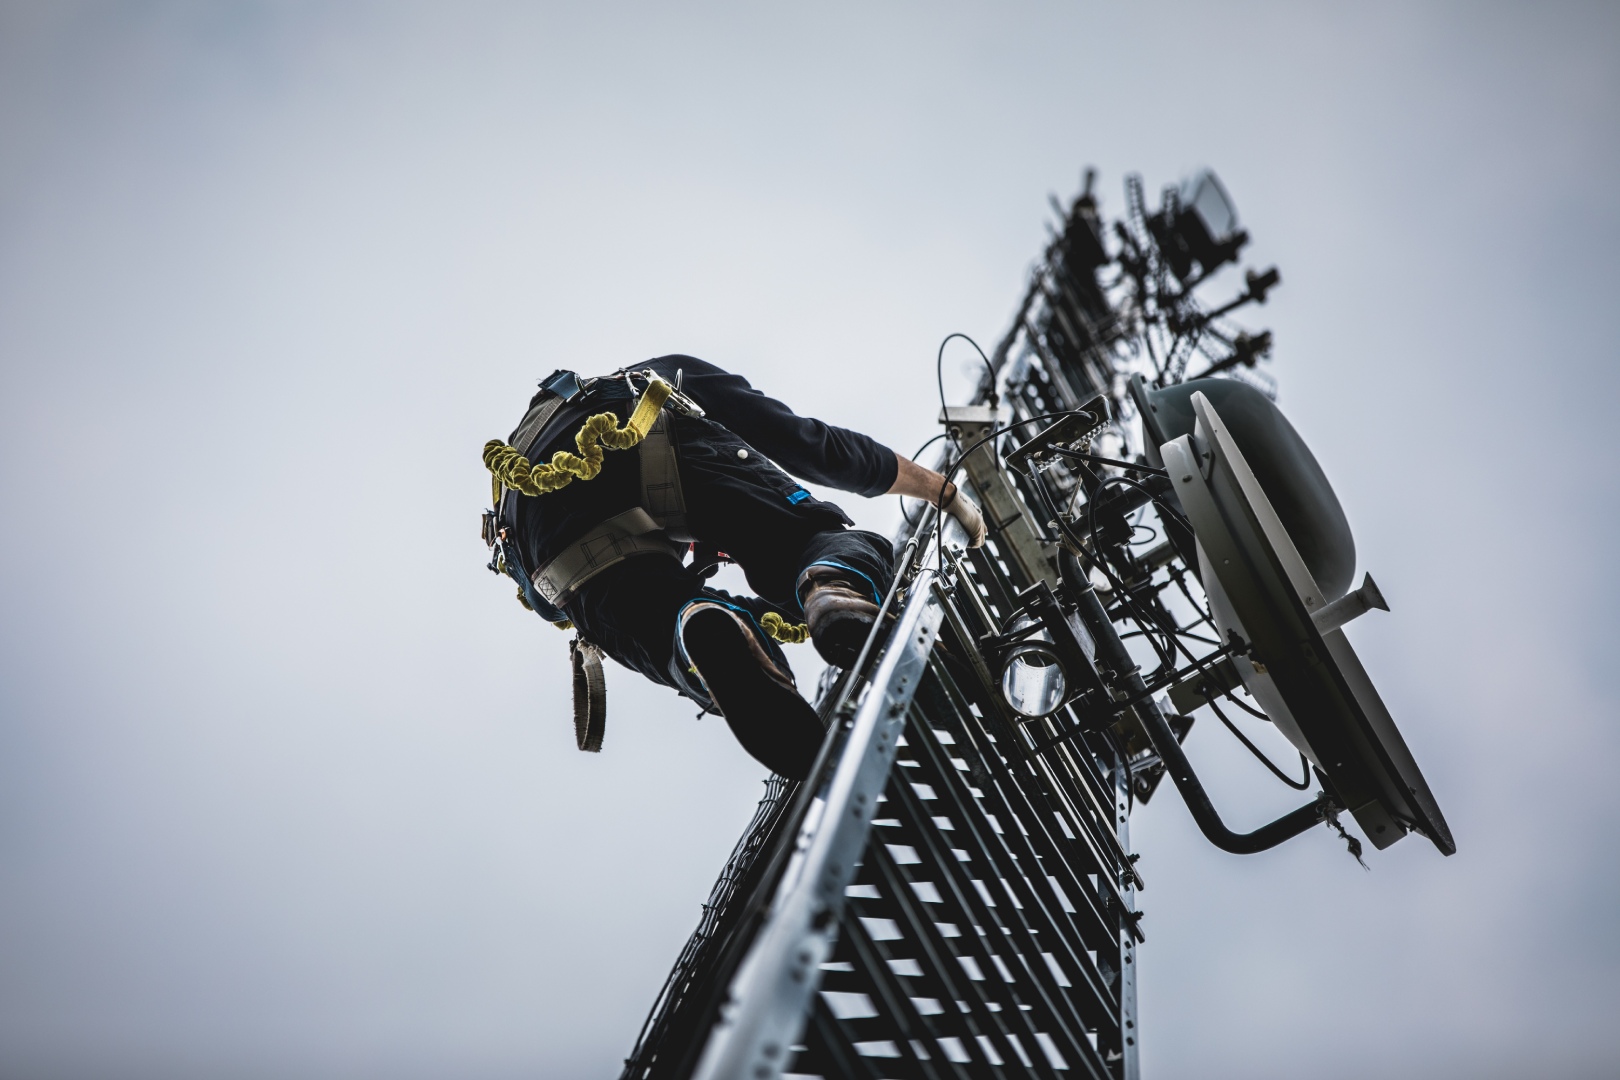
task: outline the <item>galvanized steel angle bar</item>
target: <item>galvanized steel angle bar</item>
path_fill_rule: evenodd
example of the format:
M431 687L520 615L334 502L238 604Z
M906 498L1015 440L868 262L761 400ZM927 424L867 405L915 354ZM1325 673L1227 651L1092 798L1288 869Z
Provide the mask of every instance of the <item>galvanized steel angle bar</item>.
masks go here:
M1093 767L1094 759L1087 746L1085 753L1075 753L1067 744L1061 743L1048 748L1047 752L1061 751L1059 762L1065 772L1075 780L1073 786L1081 792L1096 821L1109 823L1107 829L1086 828L1087 837L1094 841L1100 838L1100 844L1113 854L1112 860L1102 860L1101 865L1117 888L1121 875L1134 880L1136 887L1146 887L1130 860L1129 853L1119 841L1113 826L1115 816L1110 807L1112 802L1111 791L1105 796ZM1030 761L1041 771L1053 775L1054 779L1061 775L1044 754L1028 754ZM1067 793L1070 786L1059 783L1059 788Z
M846 912L843 922L843 939L857 969L868 976L876 1001L894 1025L893 1037L902 1055L912 1066L910 1073L929 1078L949 1077L962 1078L973 1075L974 1070L966 1069L943 1053L937 1041L939 1035L930 1019L922 1015L914 1002L912 989L901 983L889 964L891 950L873 939L859 919ZM938 990L929 977L929 964L918 961L925 975L906 978L921 982L929 990ZM918 1054L912 1040L931 1045L926 1059ZM956 1012L952 998L940 998L947 1015Z
M998 821L1019 822L1025 827L1003 832L1001 846L1014 855L1018 846L1026 849L1022 854L1035 869L1030 876L1037 881L1056 910L1071 918L1080 937L1093 947L1105 940L1112 949L1116 928L1096 903L1098 897L1064 853L1063 837L1054 835L1047 819L1010 766L1000 758L994 747L979 744L985 733L964 722L960 734L966 750L973 752L986 767L986 777L981 789L984 806L980 813L995 812ZM1113 815L1098 808L1099 816L1090 822L1079 816L1072 820L1085 842L1084 851L1097 866L1100 879L1105 873L1109 891L1117 901L1118 862L1104 858L1097 837L1105 834L1118 847L1113 831ZM1046 875L1056 878L1076 910L1072 917L1066 911ZM941 693L950 694L955 688L948 681L948 675L936 669L930 690L937 686ZM1096 930L1087 934L1085 916L1091 918ZM1033 842L1038 840L1045 850L1037 853ZM1108 831L1103 833L1097 824L1106 824ZM919 738L919 751L927 753Z
M1071 940L1086 940L1079 921L1065 912L1040 860L1019 827L1008 803L991 803L990 810L1009 823L1001 832L985 834L986 810L959 814L958 829L968 834L957 841L982 853L985 862L979 867L986 889L1000 893L996 908L1005 911L1003 929L1019 940L1014 952L1032 959L1051 951L1070 977L1071 987L1066 994L1053 978L1052 985L1077 1009L1089 1026L1112 1027L1117 1010L1113 993L1104 983L1083 948L1077 955ZM924 772L937 778L941 793L960 805L972 807L972 798L956 769L941 760L945 753L929 732L914 740L924 761ZM1044 923L1053 943L1044 950L1032 932L1031 921ZM1099 916L1098 925L1105 930L1108 949L1117 948L1117 931ZM987 802L1003 795L994 777L984 787ZM1039 986L1052 977L1048 971L1031 966L1030 971Z
M1118 946L1118 928L1090 903L1093 894L1064 858L1046 825L1026 800L1020 811L1008 797L1008 790L1025 797L1005 767L992 767L995 773L982 787L984 807L977 814L996 813L996 821L1012 822L988 845L982 835L975 838L990 859L1003 891L1016 892L1024 921L1038 915L1050 925L1077 970L1093 985L1089 987L1110 1013L1113 995L1098 982L1090 958L1069 948L1070 934L1060 933L1059 926L1067 925L1081 942L1097 937L1097 945L1111 950ZM972 797L959 777L943 770L943 749L918 738L919 748L925 758L922 771L938 774L943 791L956 801ZM1066 912L1047 873L1067 892L1075 892L1076 913ZM1047 867L1032 843L1032 835L1044 840L1052 866ZM1035 827L1034 835L1016 827L1020 820ZM970 831L978 832L975 820L968 817L964 823ZM1087 935L1085 915L1092 915L1093 932Z
M1131 934L1122 934L1120 941L1120 979L1118 995L1120 1006L1121 1035L1125 1044L1120 1048L1122 1080L1139 1080L1140 1064L1136 978L1135 947L1137 935L1134 917L1130 921ZM1129 831L1128 810L1131 779L1125 758L1116 755L1111 772L1115 780L1116 805L1119 815L1117 828L1123 845L1129 847ZM1134 910L1134 893L1127 887L1124 891L1125 902Z
M982 985L968 977L957 959L958 953L940 929L933 915L911 889L912 882L922 878L938 889L925 863L900 866L887 851L873 851L870 856L889 902L885 909L906 935L898 942L876 942L887 959L896 959L902 944L911 946L919 954L908 958L917 963L923 975L907 976L941 1002L946 1012L932 1018L949 1027L948 1033L968 1040L967 1045L980 1035L994 1036L1008 1031L1003 1015L990 1007ZM965 915L951 910L950 917L957 919L964 940L981 944L971 925L961 921ZM1002 1011L1017 1011L1017 1003L1009 991L995 996ZM1015 1053L1004 1045L997 1052ZM990 964L989 955L983 954L984 965Z
M803 1071L802 1065L814 1067L830 1080L880 1080L881 1075L875 1066L876 1062L861 1055L850 1042L827 1005L818 995L812 1005L805 1032L806 1053L800 1055L793 1063L794 1071Z
M928 907L912 888L912 882L940 888L934 878L961 866L946 839L929 846L919 834L919 814L927 818L925 807L896 821L897 839L914 840L939 858L901 865L877 836L867 847L863 878L884 893L879 899L852 899L850 911L892 919L902 930L901 942L875 942L890 960L908 959L916 961L923 975L906 975L939 1001L950 1003L945 1017L932 1020L949 1026L948 1035L965 1036L971 1041L979 1035L994 1035L978 1026L973 1017L985 1017L995 1030L1007 1030L1000 1013L992 1009L980 983L970 978L957 960L957 950L943 932ZM949 894L941 891L941 899L965 940L983 946L977 934L970 934L976 916L949 901ZM984 970L994 970L990 954L981 950L973 959ZM1017 1002L1006 992L994 1003L1004 1010L1016 1010ZM893 954L908 945L923 954L908 958ZM890 776L889 787L911 784L907 777ZM956 1001L970 1008L964 1015Z
M996 552L988 549L997 542L993 540L987 546L968 550L968 558L975 571L975 576L988 592L991 606L1004 620L1017 606L1007 586L1010 582L1016 588L1018 584L1002 573L995 563Z
M980 586L985 584L972 560L965 561L961 550L953 547L945 550L945 558L951 569L948 580L948 590L953 600L960 597L966 598L966 604L981 627L981 633L992 633L999 627L999 623L989 607L987 599L979 593ZM970 631L965 638L970 641L976 640L977 636Z
M895 921L912 928L915 936L907 939L924 954L915 958L948 1016L961 1026L953 1034L971 1039L985 1034L994 1041L1000 1036L997 1052L1006 1060L1018 1060L1018 1051L1005 1041L1008 1034L1028 1035L1033 1050L1039 1050L1036 1030L1013 985L1001 978L987 940L988 932L982 934L975 928L991 918L989 911L970 912L961 897L977 890L962 887L960 865L952 856L951 867L931 866L940 881L928 880L940 894L942 913L955 920L964 942L984 977L974 981L960 963L958 952L910 887L930 870L929 862L900 866L885 850L872 856L902 918ZM1030 1053L1036 1072L1044 1076L1053 1073L1043 1054ZM932 821L916 828L936 830L935 843L928 844L931 849L947 848ZM981 1030L980 1020L990 1023L994 1031ZM957 881L948 880L954 869Z
M936 585L939 592L946 623L958 644L958 649L967 656L967 665L977 680L980 693L978 703L982 712L995 712L1004 723L1011 724L1011 719L1005 715L1006 707L997 691L995 679L988 666L980 649L976 647L974 638L952 596ZM971 590L974 586L969 582L958 584L957 589Z
M935 585L940 592L946 622L958 644L956 652L966 652L980 694L976 699L965 691L938 654L933 659L942 684L963 701L952 706L963 717L971 714L970 705L976 705L988 728L993 732L994 751L1004 763L1010 758L1037 772L1049 787L1042 795L1058 801L1054 811L1068 815L1071 829L1079 833L1083 828L1078 803L1084 801L1101 817L1112 817L1102 811L1100 790L1087 790L1082 801L1071 796L1061 774L1055 772L1045 760L1030 754L1026 735L1018 718L1008 709L951 593ZM1077 761L1070 764L1082 788L1089 773ZM1099 851L1092 851L1099 868L1108 865ZM1116 849L1115 854L1123 861L1125 853Z
M1031 767L1045 774L1047 783L1055 789L1061 802L1057 810L1066 814L1070 829L1076 834L1075 841L1087 848L1100 874L1106 870L1110 879L1117 879L1119 865L1142 886L1142 881L1111 829L1101 831L1086 827L1067 785L1046 759L1038 755L1030 755L1026 736L1019 732L1017 722L1007 714L994 682L952 596L938 586L946 621L961 648L974 662L970 665L981 684L984 699L978 702L986 720L997 719L1003 738L1011 743L1015 757L1031 760ZM1112 823L1114 814L1104 809L1104 801L1111 802L1111 792L1105 797L1102 782L1091 762L1079 760L1085 755L1073 754L1065 747L1060 761L1074 777L1074 786L1083 789L1084 801L1099 819ZM952 558L959 580L957 588L972 588L971 584L961 582L962 570L960 561ZM958 695L967 698L950 678L941 681L955 689ZM1111 861L1103 857L1103 848L1109 849L1115 858ZM958 708L957 712L966 713L966 708Z
M975 829L967 813L957 813L968 835L960 840L974 859L978 879L955 855L914 792L895 789L891 797L906 807L900 818L913 824L913 837L921 846L925 861L940 877L936 883L948 914L959 923L963 941L986 980L1002 978L991 948L993 936L1000 940L1008 959L1032 953L1038 958L1043 951L1025 926L1021 942L1016 930L1022 923L1021 916L984 841L982 830ZM1022 964L1022 975L1035 992L1026 1003L1034 1008L1066 1060L1078 1055L1090 1065L1097 1076L1105 1075L1093 1049L1084 1036L1087 1024L1070 996L1065 993L1043 961L1040 968ZM1008 925L999 920L976 885L981 880L988 893L993 886L1003 894L997 906L1006 908ZM1112 999L1105 989L1093 1009L1100 1021L1111 1021ZM945 780L930 775L930 780L946 791ZM908 878L918 873L913 866L901 869ZM1021 971L1008 964L1007 971L1017 980ZM956 791L953 799L961 806L961 791ZM938 772L936 767L924 766L928 774ZM971 813L983 815L975 806Z
M991 746L977 748L981 758L996 754L996 763L1008 771L1024 802L1044 826L1047 820L1037 804L1046 803L1046 814L1062 817L1073 836L1061 838L1078 849L1076 853L1084 856L1096 872L1117 877L1117 867L1126 857L1110 834L1089 823L1099 819L1111 820L1112 815L1105 812L1085 785L1084 776L1070 776L1039 756L1029 754L1023 738L1010 723L1002 723L998 738L990 736ZM941 681L958 694L963 693L947 673ZM970 725L965 725L969 739L978 739L979 733ZM1002 755L1003 746L1009 750L1011 761ZM1089 818L1082 808L1092 811Z

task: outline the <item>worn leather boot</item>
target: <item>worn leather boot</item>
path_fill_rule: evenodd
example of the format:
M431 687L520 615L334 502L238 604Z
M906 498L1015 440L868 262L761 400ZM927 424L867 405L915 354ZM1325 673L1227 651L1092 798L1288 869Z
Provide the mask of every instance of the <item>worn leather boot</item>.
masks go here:
M879 607L866 591L867 583L839 567L816 565L807 569L800 578L799 593L812 641L818 652L828 663L841 668L851 667L856 661L876 619Z
M791 672L779 667L764 649L743 616L719 603L699 602L690 605L682 612L680 634L686 653L714 703L746 752L775 772L794 781L808 778L825 732L813 707L798 694Z

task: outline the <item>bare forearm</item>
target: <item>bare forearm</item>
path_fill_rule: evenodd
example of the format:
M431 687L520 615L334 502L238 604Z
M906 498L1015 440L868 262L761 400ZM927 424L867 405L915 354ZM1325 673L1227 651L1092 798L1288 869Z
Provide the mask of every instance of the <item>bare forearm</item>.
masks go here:
M967 536L969 546L976 548L984 544L988 535L986 523L980 511L971 498L940 474L897 455L897 476L888 493L921 499L937 506L961 525Z
M925 500L935 505L949 504L955 492L955 485L948 482L943 475L896 454L898 466L896 480L886 493Z

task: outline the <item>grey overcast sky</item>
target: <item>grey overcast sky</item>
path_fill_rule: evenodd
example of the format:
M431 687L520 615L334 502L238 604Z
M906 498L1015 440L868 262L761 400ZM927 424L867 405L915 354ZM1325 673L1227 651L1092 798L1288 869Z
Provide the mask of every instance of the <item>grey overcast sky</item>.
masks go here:
M0 1075L9 1079L611 1077L759 794L762 774L716 722L615 668L605 753L571 748L563 636L528 616L484 566L474 521L489 491L478 449L511 428L537 376L686 350L738 370L803 411L867 431L905 452L933 433L933 350L947 331L997 338L1044 237L1048 192L1071 196L1087 163L1098 166L1105 210L1119 212L1123 173L1142 171L1150 193L1204 163L1219 170L1254 238L1249 263L1280 266L1284 284L1248 322L1274 329L1281 403L1329 471L1393 612L1358 622L1353 635L1449 816L1461 850L1449 861L1415 838L1356 865L1324 829L1261 857L1228 857L1205 844L1172 793L1134 819L1147 888L1140 988L1147 1078L1620 1076L1620 683L1616 679L1616 251L1620 241L1620 13L1611 5L938 3L774 5L6 4L0 8ZM1255 823L1288 800L1220 731L1200 726L1188 746L1231 820ZM840 497L862 523L888 529L895 506ZM965 395L969 368L956 357L946 386Z

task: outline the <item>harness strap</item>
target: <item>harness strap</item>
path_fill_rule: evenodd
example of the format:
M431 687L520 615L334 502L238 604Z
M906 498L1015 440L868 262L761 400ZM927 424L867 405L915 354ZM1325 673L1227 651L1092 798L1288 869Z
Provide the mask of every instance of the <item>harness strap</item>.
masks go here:
M670 412L662 411L639 445L641 506L673 541L688 543L695 539L690 534L676 451L670 432Z
M680 560L686 547L669 540L644 508L638 506L615 516L595 527L545 565L533 572L531 581L544 600L561 609L585 583L602 571L634 555L645 553L663 554Z
M525 414L523 419L508 439L508 444L523 454L565 403L565 399L554 394L548 394ZM501 509L503 486L499 477L492 473L492 501L497 510Z
M581 751L600 752L605 731L606 697L602 663L603 653L598 647L576 637L570 644L570 656L573 679L573 697L576 744Z
M544 399L530 409L508 440L508 444L526 454L536 438L566 402L564 398L554 395L547 395Z

